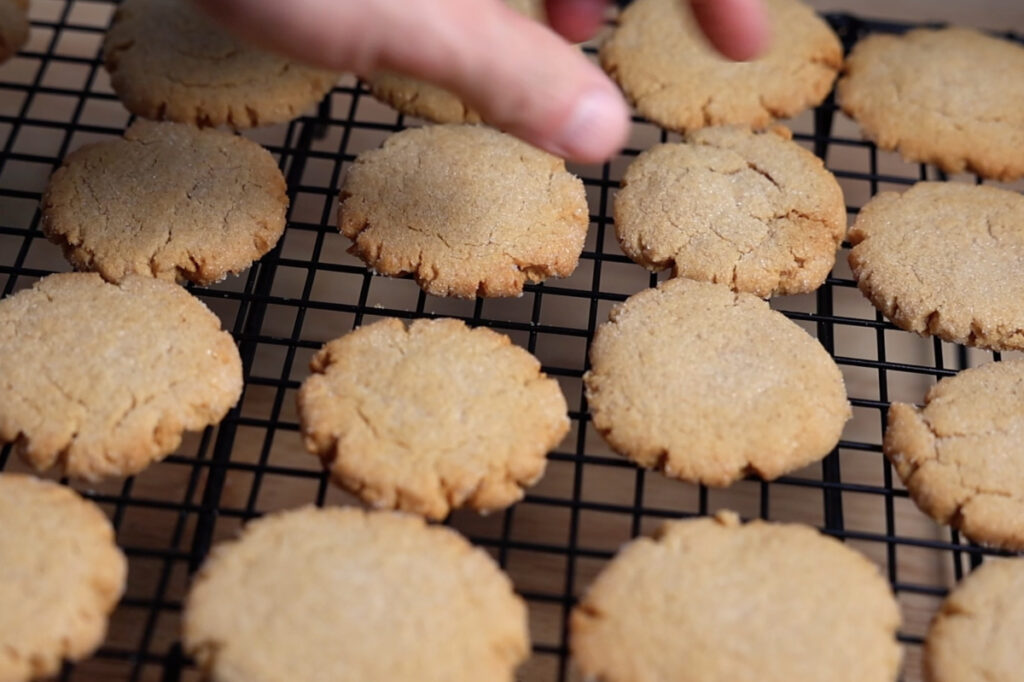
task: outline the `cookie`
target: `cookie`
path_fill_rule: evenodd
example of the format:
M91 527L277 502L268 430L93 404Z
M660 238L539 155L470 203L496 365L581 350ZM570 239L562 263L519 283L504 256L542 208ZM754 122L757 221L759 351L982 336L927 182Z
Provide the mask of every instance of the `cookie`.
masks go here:
M0 63L4 62L17 53L26 42L29 36L28 5L28 0L0 0Z
M240 397L242 386L241 360L231 336L221 330L219 319L183 288L165 281L129 275L118 285L107 283L95 273L53 274L0 302L0 422L0 443L14 442L16 451L31 465L41 471L57 465L63 474L95 481L104 477L132 475L177 449L184 430L197 430L219 422Z
M763 129L776 119L793 116L822 102L829 93L842 62L842 45L828 25L807 6L795 0L765 0L764 5L774 36L770 47L762 57L748 62L734 62L723 58L708 44L686 4L675 0L635 0L621 13L618 26L598 52L602 67L616 80L641 115L663 127L683 132L710 125L741 124Z
M947 341L994 350L1024 349L1024 197L1017 193L992 187L953 183L920 182L902 194L886 192L877 195L862 209L847 237L853 246L848 260L861 292L898 327L924 336L933 335Z
M105 637L108 617L123 593L127 569L125 558L115 544L113 528L102 510L67 487L28 476L0 473L0 681L21 682L57 674L64 659L74 661L84 658L97 649Z
M824 282L832 267L846 228L846 211L842 192L836 180L816 156L789 140L788 130L758 134L742 128L718 127L695 131L682 143L661 144L642 153L627 169L614 203L615 231L626 256L655 272L671 266L673 275L725 284L734 290L752 293L761 297L812 292Z
M379 273L391 276L411 273L426 292L440 296L473 297L507 297L521 294L525 282L570 275L576 268L590 222L582 180L567 172L564 161L503 133L482 126L446 125L405 130L389 137L381 148L360 154L345 176L340 193L339 230L354 242L351 251Z
M402 113L439 123L479 123L481 119L478 113L463 102L460 97L443 88L413 77L391 72L376 72L365 79L373 96ZM542 0L504 0L504 2L517 11L538 21L544 21L545 16L544 4Z
M571 651L586 679L614 682L890 682L897 677L902 652L895 635L901 619L898 605L876 566L865 557L806 525L754 522L743 525L733 512L721 512L713 519L666 522L653 538L640 538L625 546L593 583L571 616Z
M1024 654L1020 646L1024 631L1024 559L987 559L985 563L964 579L945 600L932 622L925 642L924 655L924 672L926 682L1016 682L1024 665Z
M408 327L394 317L361 328L327 344L311 361L313 375L304 382L297 399L306 448L321 457L337 483L376 507L400 509L440 520L459 506L488 511L506 507L523 498L524 490L543 475L547 454L568 432L567 404L557 382L540 371L540 362L505 336L485 328L472 329L454 319L417 320Z
M49 239L61 246L70 262L79 270L95 271L115 283L132 274L209 284L245 269L275 246L285 227L288 202L285 180L272 155L257 144L236 135L174 123L137 120L120 139L88 145L70 154L51 178L42 201L42 229Z
M821 459L834 448L851 413L840 369L816 340L754 295L735 293L721 285L678 278L637 294L612 310L609 321L598 328L590 352L591 370L583 377L594 425L613 448L643 467L656 468L672 478L714 486L726 486L750 473L768 480Z
M290 121L320 101L331 89L338 77L336 73L304 65L254 47L230 34L188 2L180 0L125 0L118 8L103 42L102 57L111 78L111 85L124 105L135 115L152 119L163 119L206 126L229 125L239 129Z
M331 681L446 682L512 682L514 668L530 653L525 604L513 593L511 583L489 556L446 527L426 525L421 518L390 512L366 512L355 509L305 507L251 521L238 540L217 546L197 576L185 603L184 646L214 682Z
M844 66L844 74L837 86L837 98L844 112L859 122L865 135L883 149L898 150L907 161L933 163L950 174L969 170L987 177L1008 181L1024 176L1024 158L1019 151L1024 147L1024 47L1011 41L994 38L968 28L916 29L901 36L873 34L855 45Z
M923 408L895 402L889 411L884 450L913 499L922 510L940 523L950 524L978 543L1018 551L1024 550L1024 360L1010 360L981 366L942 380L929 390Z

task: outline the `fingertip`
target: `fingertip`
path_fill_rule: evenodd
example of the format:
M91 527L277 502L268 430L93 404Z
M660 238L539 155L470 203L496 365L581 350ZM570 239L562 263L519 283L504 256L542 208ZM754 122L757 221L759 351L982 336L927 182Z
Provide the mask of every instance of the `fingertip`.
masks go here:
M607 5L607 0L546 0L546 11L548 22L555 31L571 42L583 42L591 38L602 26Z
M770 40L769 24L766 12L761 0L690 0L696 20L712 45L725 57L738 61L747 61L758 57L768 48Z
M551 137L535 141L539 146L568 160L584 163L604 162L622 149L628 137L630 121L630 112L622 96L610 85L587 89L573 104L561 127Z

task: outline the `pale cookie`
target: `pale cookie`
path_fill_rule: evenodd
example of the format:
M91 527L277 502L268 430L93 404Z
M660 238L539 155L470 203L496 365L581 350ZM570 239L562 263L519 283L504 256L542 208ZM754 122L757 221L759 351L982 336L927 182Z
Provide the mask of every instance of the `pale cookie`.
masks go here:
M103 44L104 65L110 73L112 87L129 111L138 116L211 126L226 124L238 128L266 125L292 120L317 103L330 91L337 79L336 73L307 66L252 46L229 33L185 0L125 0L118 8Z
M824 282L835 261L835 253L845 233L846 213L842 190L818 157L789 140L788 130L758 134L742 128L718 127L691 132L685 143L657 145L641 154L628 168L614 203L615 229L622 248L630 258L655 272L671 266L673 275L726 284L733 289L765 297L776 294L810 293Z
M442 520L457 506L487 511L509 506L523 497L524 488L536 482L544 472L547 454L568 432L567 404L556 381L541 373L539 361L504 335L485 328L470 329L462 321L447 319L414 321L408 328L399 320L391 318L362 328L327 344L311 361L313 375L304 382L297 399L307 449L321 457L337 483L376 507L395 508Z
M521 295L525 282L570 275L577 266L590 220L582 181L566 171L564 161L508 135L486 127L463 125L445 125L405 130L388 138L382 148L361 153L349 169L340 191L339 230L355 242L350 250L378 272L389 276L412 273L422 288L430 294L471 298Z
M26 42L29 36L28 5L28 0L0 0L0 63L6 61L18 51Z
M942 380L928 391L923 410L901 402L891 405L884 442L884 451L919 507L939 522L952 525L976 542L1017 551L1024 550L1024 359L986 364Z
M1019 193L991 187L956 183L921 182L901 195L887 192L877 195L862 209L847 237L853 246L848 260L861 292L898 327L922 335L934 335L946 341L995 350L1024 349L1024 198Z
M641 115L666 128L684 132L709 125L744 124L763 129L775 119L793 116L822 102L829 92L842 62L842 46L830 27L809 7L795 0L767 0L764 4L773 31L771 46L763 56L748 62L733 62L721 56L706 41L686 3L676 0L635 0L621 14L618 27L601 47L599 55L602 66L617 81Z
M869 559L808 526L757 521L743 525L733 512L720 512L714 519L666 522L652 539L642 537L625 546L593 583L571 616L571 648L573 657L586 679L607 682L890 682L896 680L902 651L896 639L901 613L887 583Z
M284 178L271 154L246 138L214 130L203 130L184 124L138 120L126 131L123 139L87 145L70 154L51 178L42 200L42 229L49 239L61 246L70 262L79 270L96 271L108 281L119 282L130 273L208 285L246 268L274 247L284 230L288 203Z
M964 28L913 30L902 36L877 34L866 37L854 47L844 66L845 74L836 87L841 108L861 125L864 134L881 148L898 150L907 161L934 163L946 172L957 173L969 170L988 177L1010 180L1024 176L1024 75L1024 46Z
M0 443L13 442L18 453L38 471L57 465L64 474L90 480L134 474L178 448L184 430L197 430L220 421L239 398L242 387L241 360L231 336L220 330L220 320L182 287L160 280L129 275L120 285L108 284L95 273L54 274L0 302Z
M0 474L0 681L21 682L57 674L64 659L74 661L84 658L97 649L105 637L108 617L123 593L127 568L125 558L115 544L114 532L108 519L98 507L64 486L23 475Z
M926 682L1019 682L1024 665L1024 650L1020 647L1024 637L1024 559L987 559L984 564L964 579L945 600L932 622L924 647L924 674Z
M491 557L448 528L426 525L422 519L393 512L366 512L355 509L305 507L251 521L238 540L220 545L202 567L187 598L184 615L184 646L214 682L372 682L512 682L514 669L529 653L526 607Z
M609 321L599 327L590 351L591 370L583 377L594 425L614 449L644 467L656 468L672 478L723 487L750 473L769 480L823 458L834 448L851 413L840 369L816 340L754 295L734 293L724 286L678 278L637 294L612 310Z
M377 72L365 79L374 97L404 114L418 117L439 123L479 123L481 119L479 114L463 102L461 98L445 89L413 77L391 72ZM544 21L545 16L544 4L542 0L503 0L510 6L517 11L538 21Z

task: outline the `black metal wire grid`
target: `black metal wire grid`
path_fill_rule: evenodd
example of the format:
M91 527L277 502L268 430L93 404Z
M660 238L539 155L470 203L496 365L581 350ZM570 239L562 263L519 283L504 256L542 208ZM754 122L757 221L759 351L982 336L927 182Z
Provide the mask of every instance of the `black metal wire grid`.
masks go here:
M570 404L573 430L551 458L547 476L517 507L488 517L456 512L449 522L497 558L529 603L535 656L520 670L519 680L572 680L567 651L566 616L583 589L622 543L670 518L689 517L732 507L748 517L810 523L866 553L883 568L903 606L907 680L919 679L919 649L930 617L951 585L990 554L920 516L881 455L881 436L889 400L920 401L929 383L990 355L899 332L862 299L840 257L835 273L816 295L778 299L772 304L816 335L844 371L856 415L839 446L824 462L769 483L750 479L722 492L684 484L639 470L610 451L591 426L581 383L590 339L612 305L658 280L621 255L610 219L612 195L629 160L652 143L675 138L638 119L629 148L609 165L573 168L584 180L593 213L591 233L577 273L565 280L529 286L519 300L456 301L427 297L411 281L375 277L345 251L347 244L335 228L336 190L347 163L407 122L375 102L353 79L345 79L314 115L251 135L275 153L287 178L292 203L286 235L273 251L244 275L211 288L191 290L219 314L240 345L246 381L244 398L219 427L187 438L178 452L135 478L93 486L71 483L109 512L131 564L127 593L112 619L108 640L92 660L63 668L61 680L194 680L199 676L178 645L181 606L189 578L216 541L232 536L245 520L267 512L308 503L354 503L353 499L330 486L316 459L303 453L293 399L312 353L324 342L374 318L452 316L500 330L541 358L547 372L559 380ZM98 58L98 45L117 0L33 0L33 35L27 49L0 70L0 282L4 297L67 265L39 231L38 201L47 178L67 152L88 141L118 136L130 119L112 93ZM831 100L792 123L798 140L823 157L845 187L851 216L875 192L942 175L924 166L911 166L862 140ZM868 31L905 31L905 27L832 14L828 18L848 47ZM24 470L7 446L0 451L0 470Z

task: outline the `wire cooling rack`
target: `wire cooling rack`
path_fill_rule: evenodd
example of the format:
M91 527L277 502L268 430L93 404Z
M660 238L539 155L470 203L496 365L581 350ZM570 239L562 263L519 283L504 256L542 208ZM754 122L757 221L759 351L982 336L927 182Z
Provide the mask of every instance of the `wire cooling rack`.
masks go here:
M775 299L774 305L818 337L843 370L855 413L837 450L820 463L770 483L748 480L723 491L688 485L637 469L609 450L591 425L581 384L590 340L612 305L659 280L623 256L614 238L610 201L627 164L640 150L673 137L638 119L627 150L607 165L572 168L585 180L593 222L579 268L571 278L529 286L519 299L459 301L426 297L411 280L376 277L350 255L334 224L338 181L354 156L410 122L374 101L352 78L343 79L316 113L287 125L246 133L273 151L287 177L291 202L287 232L279 245L248 272L211 288L191 290L213 309L239 342L246 380L245 396L219 427L186 438L178 452L135 478L92 486L73 484L109 512L131 563L127 594L112 618L108 640L93 659L62 670L61 680L196 680L200 676L179 645L180 612L189 577L217 541L233 536L245 520L267 512L305 504L355 503L328 483L317 459L304 452L298 434L294 399L312 353L325 341L382 316L409 318L448 315L500 330L540 357L548 373L559 380L570 406L573 430L551 457L547 475L518 506L486 518L458 511L449 522L494 555L529 602L534 653L518 679L541 682L574 679L567 653L566 616L579 595L622 543L670 518L704 515L728 507L748 517L810 523L872 557L890 580L905 615L900 637L907 645L905 680L920 680L920 647L929 619L952 584L989 554L918 513L881 454L882 432L889 400L919 401L934 380L993 356L896 331L859 295L841 252L834 274L815 295ZM130 118L115 98L97 55L115 1L33 0L31 41L24 51L0 69L0 285L4 297L67 265L39 231L38 202L48 176L68 152L87 142L118 136ZM920 179L943 177L928 167L910 165L866 142L831 101L790 123L797 140L824 158L844 187L851 216L877 191L902 188ZM869 31L905 31L905 26L831 14L829 20L848 47ZM25 470L8 447L0 450L0 470Z

